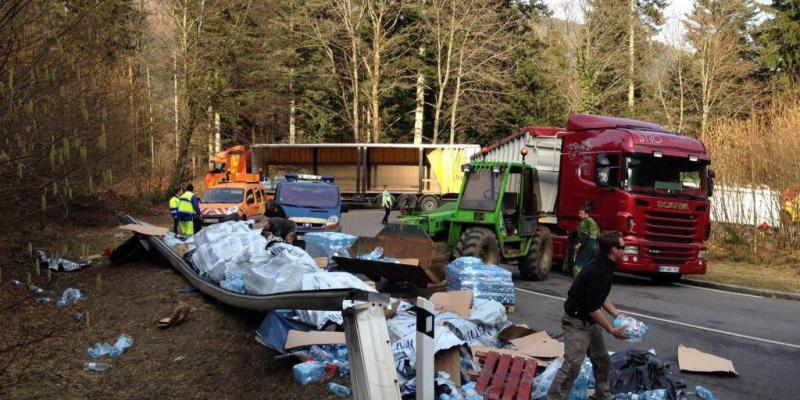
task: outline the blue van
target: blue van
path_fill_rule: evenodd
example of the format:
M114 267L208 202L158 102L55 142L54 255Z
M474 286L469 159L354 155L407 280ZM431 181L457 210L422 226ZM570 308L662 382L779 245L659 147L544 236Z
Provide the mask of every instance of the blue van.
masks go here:
M286 175L286 181L277 184L275 195L275 203L281 207L288 218L297 224L297 241L303 241L305 233L317 231L328 231L341 232L340 222L342 207L339 187L334 183L334 178L311 175L298 175Z

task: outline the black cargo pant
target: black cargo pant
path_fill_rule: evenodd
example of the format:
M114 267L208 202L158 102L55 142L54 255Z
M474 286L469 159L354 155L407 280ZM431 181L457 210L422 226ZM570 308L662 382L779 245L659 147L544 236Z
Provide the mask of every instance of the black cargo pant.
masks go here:
M566 399L572 386L580 372L584 357L588 354L591 361L596 382L595 399L610 400L611 398L609 383L610 361L602 334L602 329L596 324L592 324L565 315L562 319L562 326L564 334L564 362L555 377L549 389L547 397L548 400L559 400Z

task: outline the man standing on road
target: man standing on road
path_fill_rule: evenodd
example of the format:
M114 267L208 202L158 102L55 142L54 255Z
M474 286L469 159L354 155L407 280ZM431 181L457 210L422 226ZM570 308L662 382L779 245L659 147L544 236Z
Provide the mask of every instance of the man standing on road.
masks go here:
M613 272L619 259L623 256L624 242L620 231L605 231L599 237L599 252L577 277L568 291L568 297L564 304L565 316L561 318L564 335L564 361L549 389L547 399L552 400L566 399L570 389L580 372L584 358L587 353L592 363L596 384L595 399L610 400L611 396L609 383L610 361L600 327L618 339L627 339L622 328L614 328L603 313L603 309L615 318L620 314L608 297L611 289Z
M169 201L170 212L173 218L173 233L178 234L178 226L180 220L178 216L178 209L180 201L180 196L182 192L180 188L178 188L173 196Z
M578 240L576 247L576 255L573 268L573 277L577 277L585 265L588 265L594 257L597 251L597 240L599 232L599 225L588 215L591 210L591 206L587 205L579 210L578 215L581 221L577 230Z
M381 203L383 208L384 208L385 212L384 216L382 220L382 224L386 225L388 222L388 218L390 214L392 207L393 203L393 199L391 195L388 191L386 185L384 185L383 188Z

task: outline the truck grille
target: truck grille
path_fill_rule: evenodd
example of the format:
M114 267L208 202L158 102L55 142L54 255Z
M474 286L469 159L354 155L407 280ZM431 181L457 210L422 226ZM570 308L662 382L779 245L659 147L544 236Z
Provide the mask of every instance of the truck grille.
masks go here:
M697 219L696 215L672 212L654 211L647 211L645 218L646 221L645 234L646 239L653 241L677 243L691 243L696 236Z
M646 250L646 254L650 256L654 263L661 265L681 265L687 262L692 256L692 249L688 248L669 246L649 246Z

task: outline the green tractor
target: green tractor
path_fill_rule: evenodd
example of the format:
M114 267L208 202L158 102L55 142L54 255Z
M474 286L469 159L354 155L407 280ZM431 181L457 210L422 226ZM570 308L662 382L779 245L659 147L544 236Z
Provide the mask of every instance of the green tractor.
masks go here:
M553 254L552 240L549 228L539 225L538 192L536 170L526 163L475 161L463 166L464 177L457 202L447 204L435 210L400 217L402 228L388 228L395 232L415 230L437 242L446 242L451 257L472 256L480 258L485 262L495 264L517 260L520 275L523 279L540 281L546 279L550 270Z

